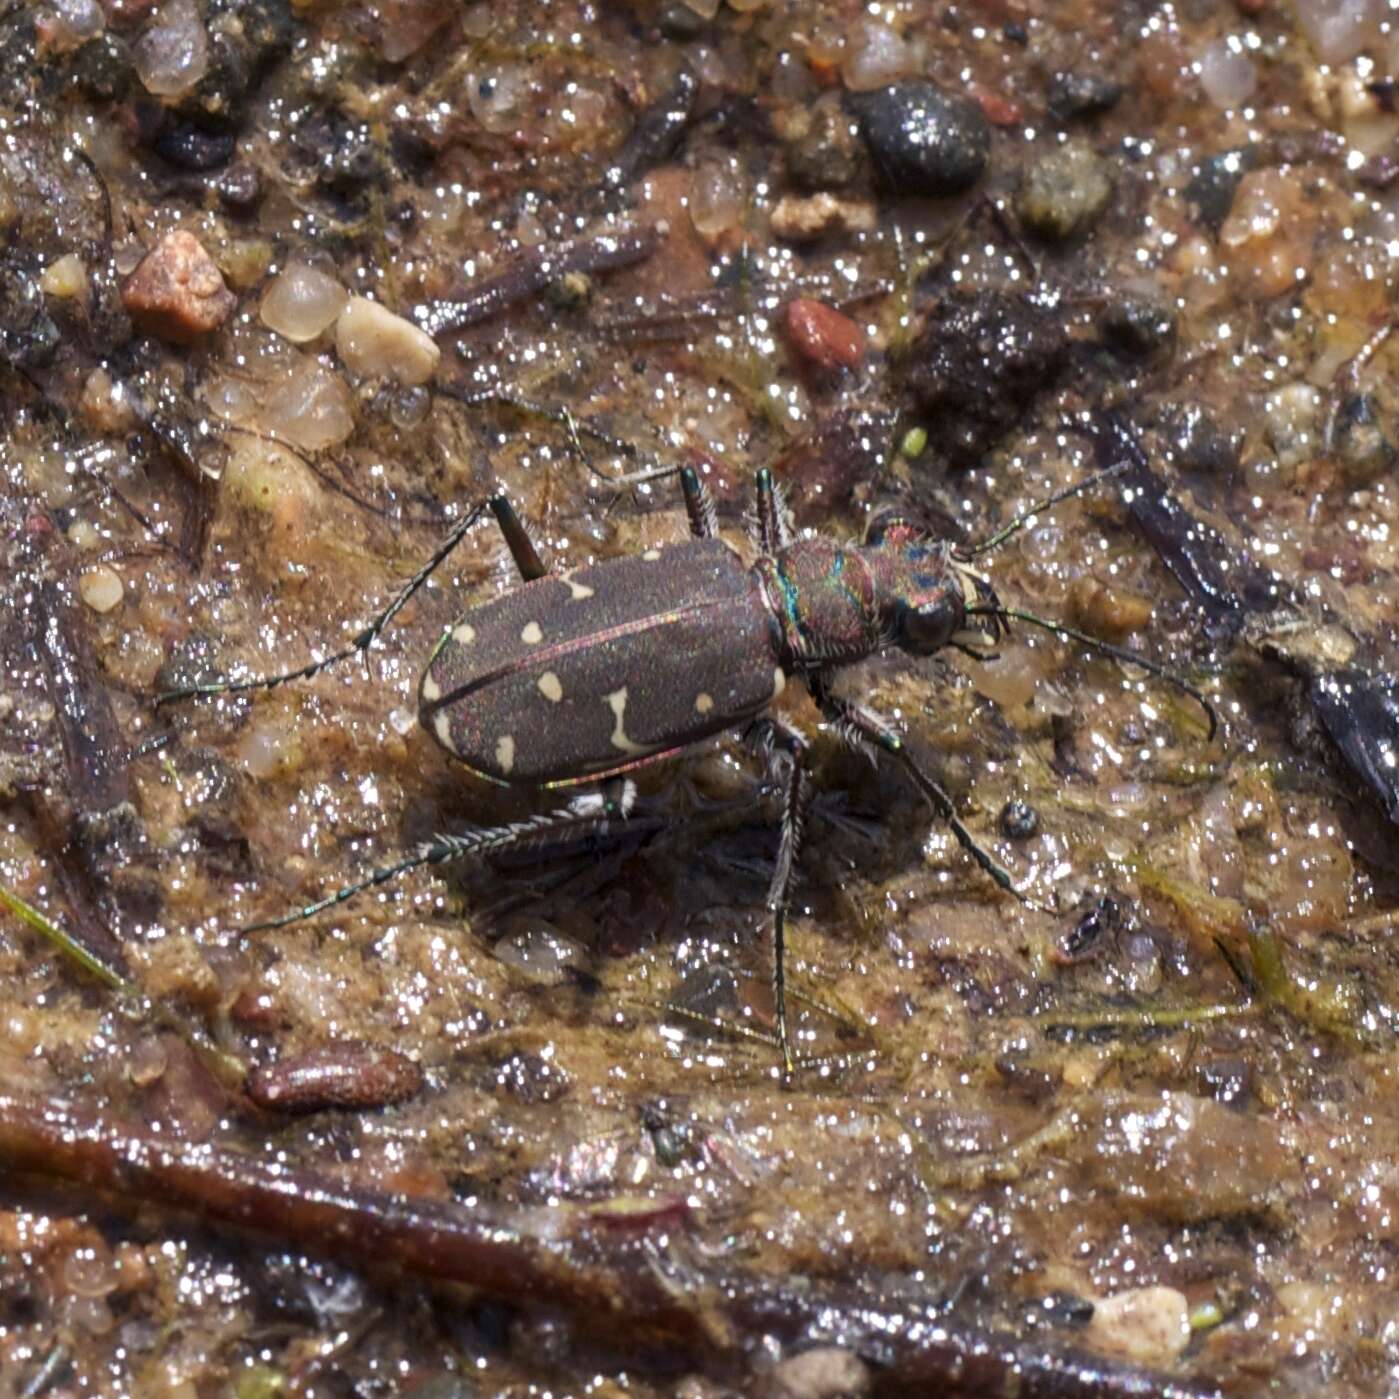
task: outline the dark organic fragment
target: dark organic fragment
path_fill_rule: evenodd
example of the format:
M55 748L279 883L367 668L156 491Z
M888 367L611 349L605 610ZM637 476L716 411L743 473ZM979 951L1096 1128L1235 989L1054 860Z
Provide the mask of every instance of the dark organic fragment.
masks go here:
M1214 416L1200 405L1187 403L1169 409L1163 417L1162 430L1166 444L1179 466L1186 470L1212 474L1224 474L1236 469L1239 463L1238 442L1222 428Z
M639 176L668 158L676 148L692 115L699 84L689 68L682 68L668 92L640 115L630 135L611 160L603 175L601 186L603 191L618 192L625 189Z
M433 337L457 331L490 319L508 307L539 293L571 273L589 274L633 265L647 260L660 246L660 234L651 226L543 248L524 256L494 275L475 283L461 299L422 304L413 309L413 319Z
M1203 611L1206 634L1219 641L1237 634L1247 611L1272 605L1273 598L1269 578L1251 565L1234 558L1225 542L1214 529L1195 517L1170 494L1165 483L1151 469L1136 436L1119 416L1102 414L1094 429L1099 468L1131 463L1121 478L1122 498L1130 517L1178 582Z
M846 100L856 116L882 182L895 194L944 198L970 189L982 177L989 159L991 128L979 105L966 98L947 94L924 80L905 80L884 88L850 95Z
M407 1056L385 1047L347 1042L283 1057L270 1065L259 1066L248 1077L247 1094L259 1107L282 1112L309 1112L331 1107L365 1109L390 1105L411 1098L420 1090L423 1078L421 1067Z
M1370 674L1354 669L1317 674L1307 687L1311 704L1336 748L1382 806L1391 821L1399 825L1399 677L1389 673Z
M1017 424L1039 393L1050 390L1068 362L1069 341L1058 317L1031 299L994 291L955 294L941 298L912 349L905 382L919 416L938 426L934 438L957 466L970 466Z

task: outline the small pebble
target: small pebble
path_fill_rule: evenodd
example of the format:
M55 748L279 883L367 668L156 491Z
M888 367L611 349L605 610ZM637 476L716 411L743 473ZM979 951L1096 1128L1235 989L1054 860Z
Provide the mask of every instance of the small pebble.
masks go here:
M260 319L269 329L298 344L313 340L333 324L349 302L349 294L335 278L320 269L301 262L292 262L269 285L262 299L259 311Z
M1296 382L1282 387L1267 396L1264 406L1266 432L1275 452L1279 465L1285 468L1295 468L1315 456L1320 448L1321 411L1322 401L1320 392L1310 384Z
M1162 1286L1152 1286L1115 1294L1096 1303L1093 1317L1084 1332L1085 1344L1138 1365L1161 1368L1173 1365L1190 1342L1189 1309L1184 1295L1175 1289Z
M918 64L914 54L895 29L869 16L856 19L849 32L841 64L846 90L853 92L868 92L886 87L917 72Z
M1149 598L1103 582L1086 573L1074 581L1069 590L1069 610L1075 624L1094 635L1117 641L1147 626L1152 616L1152 603Z
M274 382L267 393L261 418L266 427L305 451L316 451L343 441L354 431L355 420L353 399L342 378L312 355L300 359L292 371Z
M40 278L40 286L45 294L60 300L74 299L83 295L87 288L87 274L82 260L76 253L69 253L57 259L46 267Z
M859 327L848 317L819 301L808 298L796 298L785 306L783 325L788 339L794 351L803 359L823 370L857 367L862 360L865 342Z
M370 378L386 377L402 384L413 385L424 383L432 376L441 357L441 350L428 335L411 322L366 297L352 297L336 324L336 346L342 360L355 375Z
M536 921L502 937L494 945L494 954L499 961L520 971L530 980L542 985L557 985L567 980L572 970L586 970L589 958L583 945L547 924Z
M1334 425L1334 450L1348 487L1356 489L1369 485L1392 470L1396 461L1396 450L1382 429L1375 399L1371 394L1349 395L1338 407Z
M803 130L788 146L785 155L786 174L792 183L809 192L836 189L849 184L858 177L864 157L854 123L838 102L829 100L835 94L827 94L812 107Z
M108 566L99 566L86 571L80 576L78 584L79 594L86 605L99 614L109 613L121 603L124 591L124 587L121 577Z
M1240 1108L1245 1105L1252 1091L1252 1070L1246 1059L1230 1057L1221 1057L1207 1060L1198 1068L1198 1078L1203 1094L1217 1101Z
M227 289L221 273L197 238L185 230L175 229L165 235L155 249L145 256L125 283L122 294L124 306L139 330L176 344L188 344L222 325L236 306L236 297Z
M999 822L1001 831L1007 839L1018 840L1027 840L1037 834L1040 828L1040 818L1036 808L1021 800L1014 798L1005 804L1000 813Z
M1184 190L1185 199L1196 222L1217 233L1230 215L1239 185L1245 174L1253 168L1257 157L1251 149L1245 148L1220 153L1202 160Z
M134 46L133 59L138 76L148 92L159 97L177 97L191 90L205 75L209 67L208 37L200 11L194 0L163 0L152 23L146 28Z
M105 26L105 15L97 0L50 0L50 4L36 18L36 35L45 49L51 52L67 52L77 48L101 34Z
M666 38L683 43L694 39L706 31L707 19L682 0L669 0L661 6L657 18L657 25Z
M1224 110L1232 110L1243 106L1254 93L1257 86L1257 69L1237 35L1229 35L1207 45L1201 53L1198 62L1201 85L1207 98L1216 106Z
M769 1375L766 1392L770 1399L862 1399L871 1392L872 1377L868 1367L854 1352L834 1346L819 1346L794 1355L778 1364Z
M1387 10L1382 0L1296 0L1295 13L1297 22L1321 61L1328 64L1341 64L1355 58L1369 45L1378 39L1380 22Z
M993 89L974 83L970 90L972 95L989 122L996 127L1006 128L1020 125L1024 117L1023 107L1018 102Z
M245 213L252 209L260 200L262 192L261 174L255 165L239 162L229 166L218 178L216 189L222 204L233 213Z
M699 236L711 244L741 223L747 199L746 182L736 164L726 157L700 161L690 176L689 210L692 224Z
M1026 229L1047 240L1060 241L1085 233L1095 223L1107 208L1112 192L1109 163L1087 146L1074 142L1048 152L1025 169L1015 196L1015 211Z
M1062 126L1073 120L1101 115L1117 105L1125 90L1121 83L1097 74L1072 72L1062 72L1055 75L1050 84L1047 100L1048 111L1052 118Z
M793 242L806 242L830 235L872 232L877 225L877 209L873 203L865 200L840 198L825 191L805 197L783 196L774 208L771 217L771 231L776 237Z
M985 172L990 153L991 127L978 104L964 97L946 94L927 81L910 79L874 91L851 94L846 101L856 117L883 183L896 195L943 197L961 193L975 185Z

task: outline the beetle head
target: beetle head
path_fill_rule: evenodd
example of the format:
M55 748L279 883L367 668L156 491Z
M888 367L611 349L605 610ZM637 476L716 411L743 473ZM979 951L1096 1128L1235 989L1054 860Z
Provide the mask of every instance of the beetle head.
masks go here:
M989 581L956 556L951 545L894 510L874 517L867 527L863 546L881 586L881 610L891 643L914 655L929 655L950 644L974 647L992 645L1002 632L999 619L987 612L969 625L968 607L993 608L999 604Z

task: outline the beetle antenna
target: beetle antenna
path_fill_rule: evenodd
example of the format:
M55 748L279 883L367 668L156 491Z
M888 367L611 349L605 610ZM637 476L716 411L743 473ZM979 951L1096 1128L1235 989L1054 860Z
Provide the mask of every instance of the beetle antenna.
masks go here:
M1078 629L1040 616L1026 610L994 604L968 606L967 615L993 615L1005 621L1018 620L1065 638L1074 640L1105 655L1140 668L1187 694L1201 706L1208 720L1208 738L1211 742L1217 734L1218 722L1216 710L1200 689L1170 669L1132 650L1111 644Z
M1109 478L1120 474L1127 469L1129 463L1119 462L1095 472L1070 486L1040 501L1019 515L985 541L967 550L958 550L960 557L971 559L994 550L1022 529L1035 517L1062 502L1084 493Z
M155 698L156 707L179 700L275 688L293 681L310 678L330 667L358 655L364 655L399 612L445 560L487 510L495 512L514 554L515 550L507 521L513 519L518 530L519 524L504 497L494 497L476 505L458 520L433 555L403 587L392 601L346 646L291 671L236 680L222 680L197 683L161 693ZM515 552L516 561L520 562L521 556Z

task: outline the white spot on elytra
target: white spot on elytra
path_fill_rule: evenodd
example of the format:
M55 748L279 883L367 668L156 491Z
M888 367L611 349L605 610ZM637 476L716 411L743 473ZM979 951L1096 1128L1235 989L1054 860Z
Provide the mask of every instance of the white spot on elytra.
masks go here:
M542 639L542 629L537 621L529 621L521 631L521 639L525 644L534 645L539 643Z
M446 750L450 752L456 751L452 738L449 710L442 710L437 713L434 719L434 729L437 739Z
M660 560L661 555L661 550L654 548L645 551L641 556L644 561L652 562Z
M772 698L775 700L782 695L785 689L786 683L785 673L779 665L774 672L774 685Z
M545 698L554 703L560 702L563 696L563 688L557 675L551 671L546 671L539 677L538 688Z
M615 717L615 726L610 740L613 746L623 752L633 756L645 754L649 749L632 741L625 733L624 720L628 694L627 688L623 687L605 696L606 700Z
M420 689L420 693L423 700L430 702L440 699L442 691L439 684L430 672L426 672L423 677Z
M474 640L476 635L475 629L468 623L460 622L452 630L452 639L459 644L468 644Z
M569 587L573 600L581 600L593 596L594 592L592 588L565 575L562 579Z
M509 774L514 765L515 755L515 741L512 735L505 735L499 739L496 746L495 755L498 766L503 773Z
M697 696L694 702L694 708L699 714L704 715L709 713L713 707L713 699L707 692L700 692Z

